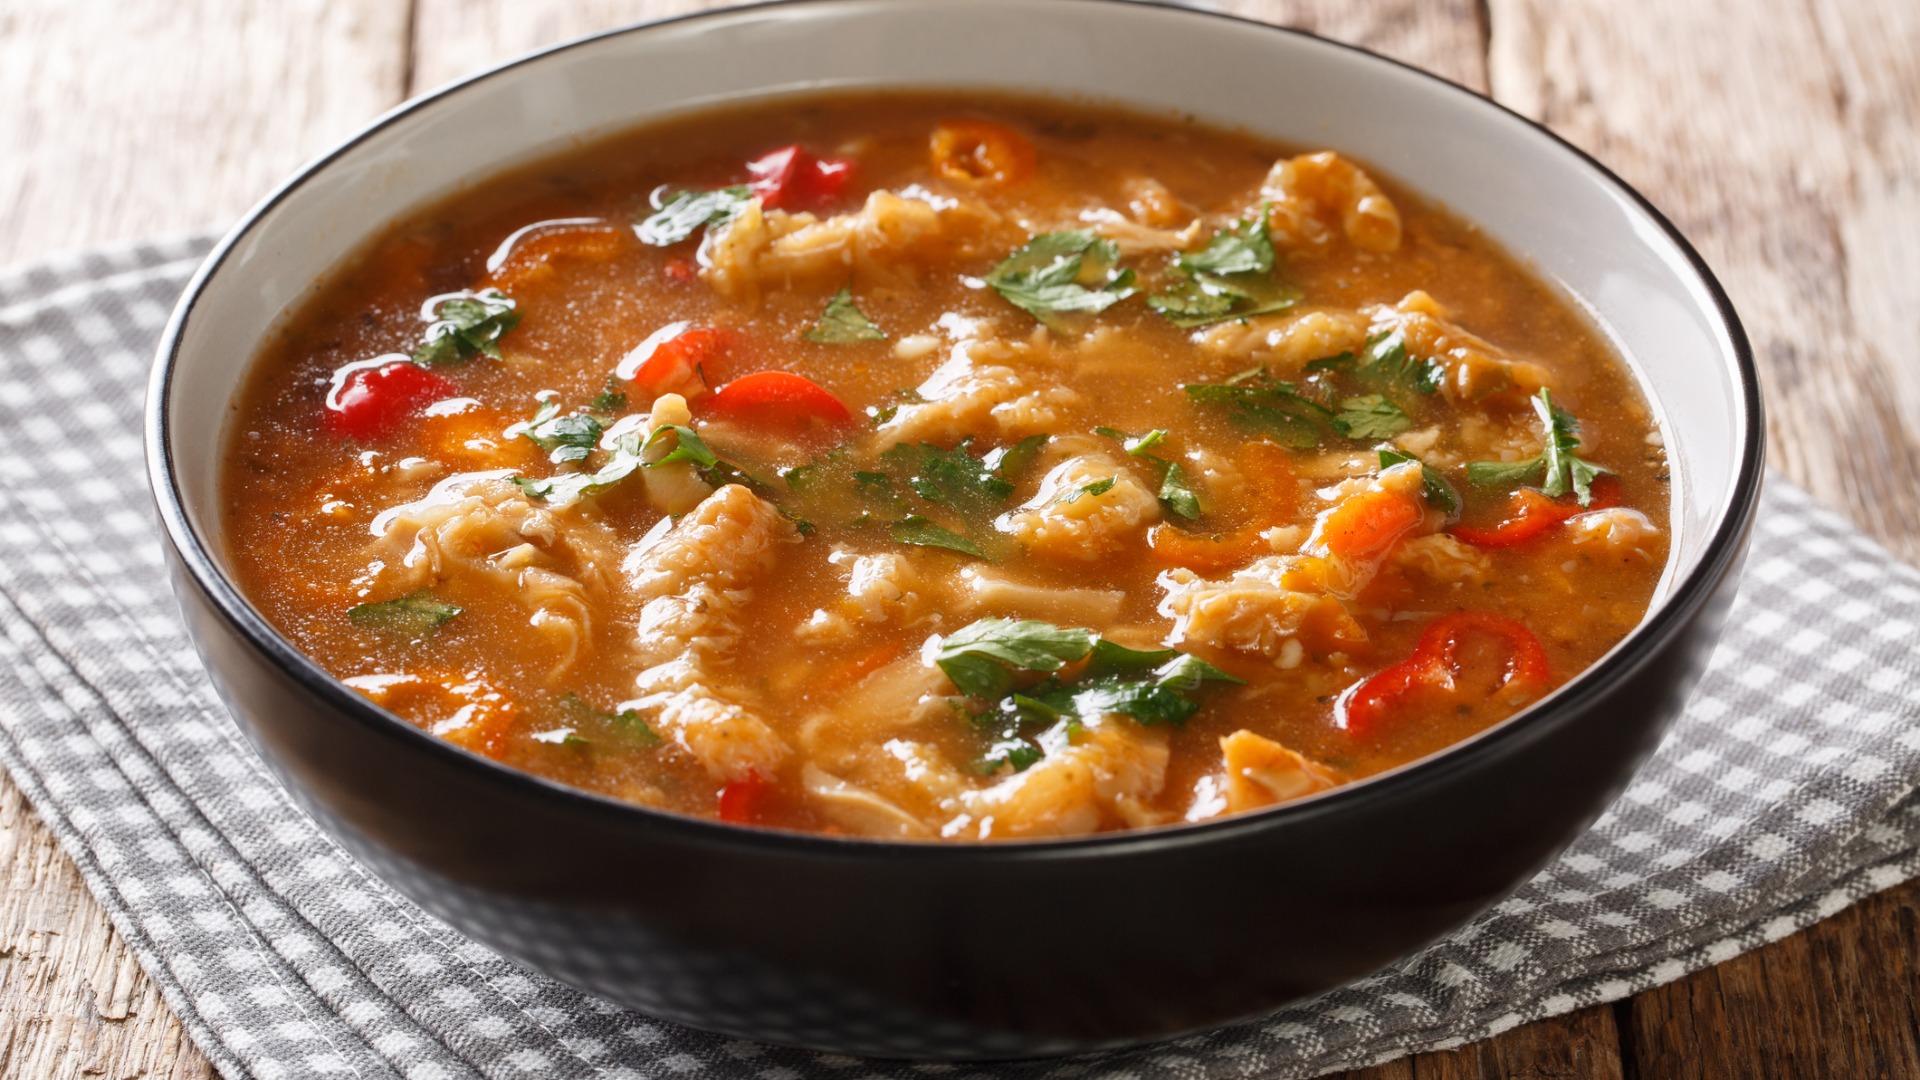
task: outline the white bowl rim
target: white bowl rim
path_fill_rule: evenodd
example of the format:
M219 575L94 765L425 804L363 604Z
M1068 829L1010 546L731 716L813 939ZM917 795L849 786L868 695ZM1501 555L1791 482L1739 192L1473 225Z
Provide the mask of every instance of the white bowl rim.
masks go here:
M1249 32L1285 34L1426 79L1435 93L1464 95L1499 118L1518 122L1590 171L1637 209L1679 252L1713 303L1711 315L1725 339L1739 391L1735 417L1739 458L1725 504L1697 564L1669 589L1665 600L1608 653L1540 700L1482 731L1409 763L1306 797L1238 815L1063 838L974 841L908 841L747 827L617 800L507 765L431 735L353 691L287 640L243 595L189 519L172 456L169 389L195 303L239 243L281 202L364 141L410 115L484 80L604 40L674 25L819 5L882 7L888 0L759 0L611 28L517 56L397 105L301 167L245 214L213 248L190 281L162 334L147 389L145 440L149 479L166 538L195 583L239 634L303 686L344 714L486 773L533 796L574 803L577 811L630 819L626 824L689 832L688 840L842 857L961 860L1113 855L1226 840L1236 833L1302 825L1360 801L1443 781L1540 733L1544 717L1581 708L1645 665L1710 602L1724 577L1738 570L1758 504L1765 466L1765 422L1758 375L1746 333L1723 286L1681 231L1642 194L1589 154L1540 123L1440 75L1368 49L1301 30L1168 0L1047 0L1105 7L1146 7L1239 24Z

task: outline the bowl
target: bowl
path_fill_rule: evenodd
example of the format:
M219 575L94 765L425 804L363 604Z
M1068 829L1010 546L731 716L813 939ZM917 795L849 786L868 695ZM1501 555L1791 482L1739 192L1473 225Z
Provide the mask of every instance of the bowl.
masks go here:
M1247 1018L1355 979L1409 955L1483 912L1549 862L1616 796L1680 710L1720 632L1756 504L1762 467L1761 406L1748 346L1723 290L1676 230L1616 176L1545 130L1451 83L1356 49L1223 15L1109 0L818 0L721 11L603 34L528 57L398 108L291 178L227 235L188 288L161 343L148 406L148 461L180 604L215 686L265 759L326 831L404 894L466 933L525 965L652 1015L731 1035L856 1054L927 1059L983 1059L1068 1053L1135 1043ZM1581 304L1624 352L1655 410L1674 465L1672 560L1650 614L1597 665L1511 720L1436 755L1313 798L1213 822L1060 841L916 845L748 829L631 806L521 773L428 735L350 690L292 647L237 589L221 543L220 452L244 372L283 316L388 222L480 178L604 133L687 111L799 92L901 87L1011 91L1120 103L1351 153L1470 220Z

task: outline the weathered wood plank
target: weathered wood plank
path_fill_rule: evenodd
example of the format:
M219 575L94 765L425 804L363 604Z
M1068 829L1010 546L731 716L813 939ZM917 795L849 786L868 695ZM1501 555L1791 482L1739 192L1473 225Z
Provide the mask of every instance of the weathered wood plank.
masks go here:
M259 6L242 0L177 0L166 4L111 0L9 0L0 10L0 202L0 263L19 261L50 251L226 224L268 191L284 174L400 99L405 67L406 7L376 0L288 0Z
M1807 930L1674 983L1638 995L1631 1003L1627 1040L1640 1076L1665 1078L1772 1077L1920 1077L1920 881L1881 893Z
M1539 1021L1486 1040L1452 1050L1422 1054L1367 1069L1341 1074L1341 1080L1620 1080L1622 1073L1621 1049L1611 1007L1602 1006Z
M225 224L266 193L281 176L402 97L406 60L407 7L374 0L295 0L263 6L234 0L121 3L114 0L8 0L0 6L0 250L0 263L29 260L52 251ZM36 821L9 779L0 778L0 1077L42 1080L108 1077L207 1078L212 1067L187 1039L45 828Z
M0 911L0 1077L40 1080L75 1077L150 1077L176 1080L209 1080L215 1073L186 1037L82 883L74 867L25 804L17 788L0 775Z
M1920 555L1920 371L1910 345L1920 331L1920 143L1920 5L1837 0L1624 5L1613 0L1491 0L1491 81L1496 98L1541 120L1606 162L1670 213L1723 279L1752 336L1769 403L1770 455L1778 466L1911 561Z
M1749 330L1766 385L1773 462L1909 559L1920 558L1920 376L1911 346L1920 325L1920 76L1920 7L1835 0L1766 4L1621 5L1600 0L1491 0L1491 80L1497 98L1548 123L1607 162L1669 212L1723 278ZM1915 920L1920 887L1908 884L1800 934L1634 999L1626 1038L1632 1065L1646 1077L1919 1076Z

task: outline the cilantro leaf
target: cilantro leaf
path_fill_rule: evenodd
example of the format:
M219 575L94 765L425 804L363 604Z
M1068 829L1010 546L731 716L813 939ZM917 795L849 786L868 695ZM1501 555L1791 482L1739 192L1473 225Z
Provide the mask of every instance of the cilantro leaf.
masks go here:
M984 281L1010 302L1057 330L1062 326L1057 316L1064 313L1097 313L1133 294L1134 271L1119 267L1120 253L1117 245L1089 230L1073 230L1037 235L988 272Z
M1037 457L1050 438L1047 434L1037 434L1023 439L1012 446L993 450L983 457L983 463L998 477L1009 482L1013 481L1025 471Z
M1118 476L1112 476L1082 485L1058 500L1061 505L1068 505L1074 503L1084 496L1099 496L1112 489L1117 482Z
M943 548L984 560L991 561L986 553L971 539L919 515L911 515L891 526L890 533L894 540L904 544Z
M717 189L681 191L656 204L656 212L635 225L635 233L642 242L654 246L671 246L687 239L704 226L716 229L723 228L755 198L748 186L732 186Z
M899 444L882 454L880 461L901 476L909 487L928 502L951 507L964 516L976 518L990 514L1012 496L1014 485L983 459L969 454L970 440L964 440L952 450L945 450L931 443Z
M1541 493L1556 498L1572 492L1582 507L1590 507L1592 498L1591 485L1600 476L1612 470L1577 457L1574 452L1580 445L1578 420L1554 404L1549 388L1542 387L1532 400L1533 408L1546 432L1542 454L1520 462L1474 462L1467 465L1468 481L1476 486L1506 486L1525 483L1538 475Z
M1376 394L1345 399L1340 402L1341 411L1334 416L1331 422L1334 429L1344 436L1360 439L1377 439L1390 437L1410 429L1413 422L1400 407L1383 396Z
M1172 271L1183 279L1147 299L1149 307L1183 330L1287 310L1300 300L1303 294L1294 286L1275 281L1273 275L1277 260L1268 229L1270 206L1263 203L1260 215L1216 232L1202 251L1175 255Z
M1461 503L1458 491L1444 475L1426 464L1415 456L1393 448L1381 448L1378 452L1380 466L1382 470L1406 462L1419 462L1422 472L1423 490L1426 501L1432 506L1451 516L1459 512Z
M441 365L464 362L479 353L500 360L499 338L519 324L521 316L513 300L497 289L489 288L474 292L460 292L434 298L421 313L429 322L420 345L413 354L413 361L425 365Z
M1172 513L1186 520L1196 520L1202 516L1202 510L1198 496L1189 483L1184 470L1177 462L1153 458L1165 466L1160 487L1156 495L1163 505Z
M1232 410L1230 416L1236 423L1267 434L1283 445L1296 449L1309 449L1318 446L1335 416L1331 410L1303 394L1294 383L1268 379L1262 369L1257 373L1246 373L1224 384L1186 384L1183 388L1192 400L1203 404L1227 406Z
M614 712L594 707L570 690L555 703L556 712L573 727L560 729L569 732L568 742L591 742L572 733L584 728L609 730L634 744L657 747L662 741L660 735L651 728L637 710L629 709Z
M1360 368L1361 375L1392 385L1400 385L1426 395L1437 393L1443 381L1445 372L1434 361L1413 356L1407 349L1403 334L1397 330L1373 334L1368 339L1363 353L1364 361Z
M1267 225L1271 207L1263 203L1260 217L1247 219L1234 227L1217 231L1200 252L1180 254L1176 258L1176 267L1190 274L1230 275L1248 273L1270 273L1274 269L1276 258Z
M1121 442L1125 452L1132 456L1141 457L1150 457L1144 452L1156 446L1165 439L1168 433L1165 429L1155 429L1136 437L1109 427L1095 427L1095 433Z
M672 434L676 440L673 448L656 460L647 462L645 467L652 468L683 462L690 463L702 470L711 469L723 464L718 457L692 428L679 425L668 425L653 429L648 435L642 448L643 451L664 439L668 434Z
M423 589L409 595L385 601L363 604L350 608L346 613L350 624L361 628L395 633L417 640L422 639L462 612L462 607L435 598L428 589Z
M555 464L585 460L597 446L605 427L597 417L582 412L560 417L558 400L550 396L541 399L532 418L509 429L509 434L527 438L549 454L549 460Z
M843 287L829 302L814 327L805 332L804 337L813 342L836 344L887 339L887 334L876 325L855 305L849 288Z
M935 662L961 692L980 698L1000 698L1012 688L1015 671L1049 673L1088 656L1096 643L1091 630L1061 627L1035 620L1013 620L995 617L977 620L943 639L936 653Z
M1207 682L1242 683L1239 679L1192 655L1172 650L1132 650L1102 639L1094 643L1087 668L1075 680L1063 682L1056 677L1025 695L1055 714L1089 718L1118 713L1143 724L1182 724L1201 708L1189 695Z

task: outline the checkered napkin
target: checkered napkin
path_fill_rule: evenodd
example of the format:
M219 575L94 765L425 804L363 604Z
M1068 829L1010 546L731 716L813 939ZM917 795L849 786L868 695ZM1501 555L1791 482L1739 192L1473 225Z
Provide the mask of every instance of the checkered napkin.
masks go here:
M275 783L212 694L167 593L143 466L140 417L145 376L165 316L208 245L196 238L93 253L0 276L0 755L198 1044L227 1077L637 1077L699 1072L787 1080L969 1072L963 1067L874 1063L725 1039L651 1020L518 968L399 897L326 839ZM992 1069L994 1076L1303 1077L1484 1037L1534 1019L1623 997L1794 932L1868 894L1920 874L1920 577L1778 478L1769 483L1742 594L1703 687L1656 757L1616 805L1554 865L1497 908L1430 950L1355 984L1254 1022L1124 1053Z

